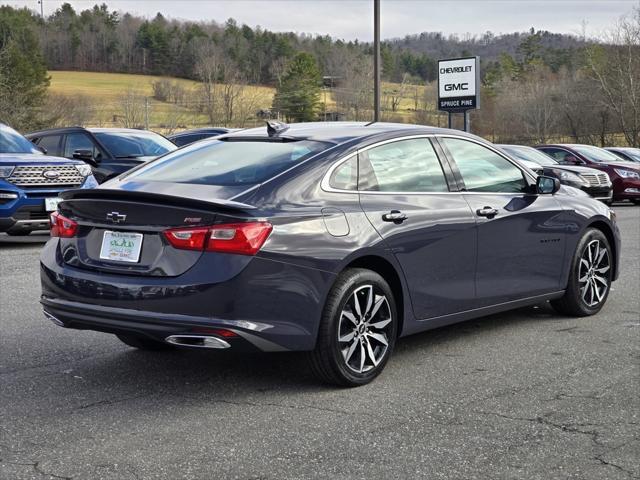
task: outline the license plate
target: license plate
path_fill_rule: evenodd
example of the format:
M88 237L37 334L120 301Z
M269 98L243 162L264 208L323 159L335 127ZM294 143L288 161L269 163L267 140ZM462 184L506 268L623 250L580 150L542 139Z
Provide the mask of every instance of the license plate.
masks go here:
M58 207L58 204L63 200L60 198L45 198L44 201L45 205L45 209L47 212L52 211L56 211Z
M114 261L135 263L139 261L140 253L143 240L143 234L135 233L118 232L110 231L105 231L104 234L99 258L107 260Z

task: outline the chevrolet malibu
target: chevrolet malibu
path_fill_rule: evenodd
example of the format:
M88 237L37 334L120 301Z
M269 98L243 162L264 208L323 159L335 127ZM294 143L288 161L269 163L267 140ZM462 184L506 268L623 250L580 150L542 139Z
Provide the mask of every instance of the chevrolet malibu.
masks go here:
M287 125L271 121L267 127L241 131L196 143L158 158L94 189L67 192L51 220L51 239L43 250L41 260L42 298L45 316L61 327L109 332L131 347L149 350L185 348L308 352L310 368L323 380L348 387L370 383L384 368L399 337L489 314L548 301L561 313L573 316L595 315L604 305L618 273L620 239L614 213L603 203L566 192L557 179L534 175L485 140L457 131L398 124L325 123Z

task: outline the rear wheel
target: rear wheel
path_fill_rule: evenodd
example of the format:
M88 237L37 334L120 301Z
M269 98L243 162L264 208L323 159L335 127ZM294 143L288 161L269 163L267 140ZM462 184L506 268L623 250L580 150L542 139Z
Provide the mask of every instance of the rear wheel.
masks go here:
M170 350L175 348L171 345L160 341L153 340L149 338L137 335L129 334L116 334L117 338L121 341L129 346L139 349L144 350L158 351L165 350Z
M612 251L606 236L598 229L588 229L579 242L572 261L571 270L565 295L558 300L551 302L554 308L561 313L573 316L587 316L595 314L600 311L607 299L610 290L613 261Z
M322 381L348 387L363 385L373 380L384 368L393 350L397 329L397 316L395 302L390 287L382 277L376 273L365 269L351 269L342 273L336 281L327 299L320 326L315 350L309 353L311 368Z

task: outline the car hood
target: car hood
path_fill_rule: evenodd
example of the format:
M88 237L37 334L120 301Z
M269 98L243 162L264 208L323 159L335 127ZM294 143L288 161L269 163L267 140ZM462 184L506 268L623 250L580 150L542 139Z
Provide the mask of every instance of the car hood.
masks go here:
M640 171L640 164L633 162L608 162L605 164L612 167L625 168L633 170Z
M601 170L596 169L589 167L569 165L558 164L560 165L545 166L545 168L556 170L561 170L568 171L579 174L595 174L602 173Z
M71 165L82 164L83 162L64 158L38 154L32 154L24 153L20 154L12 153L0 153L0 165L38 165L45 164L49 165L53 164L64 165Z

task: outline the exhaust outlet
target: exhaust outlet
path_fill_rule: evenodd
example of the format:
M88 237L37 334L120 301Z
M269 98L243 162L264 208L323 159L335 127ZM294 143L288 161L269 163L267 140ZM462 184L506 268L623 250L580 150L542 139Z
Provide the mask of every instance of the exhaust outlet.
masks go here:
M64 327L66 325L62 321L53 315L46 311L43 311L44 317L51 321L58 326Z
M172 335L165 338L165 342L175 345L196 348L223 349L230 348L230 344L224 340L213 336L189 335Z

